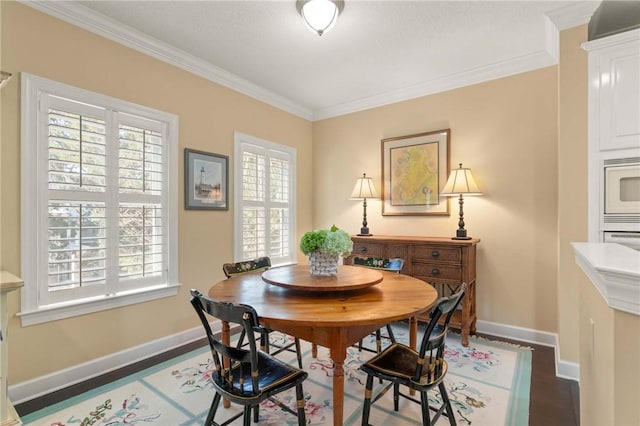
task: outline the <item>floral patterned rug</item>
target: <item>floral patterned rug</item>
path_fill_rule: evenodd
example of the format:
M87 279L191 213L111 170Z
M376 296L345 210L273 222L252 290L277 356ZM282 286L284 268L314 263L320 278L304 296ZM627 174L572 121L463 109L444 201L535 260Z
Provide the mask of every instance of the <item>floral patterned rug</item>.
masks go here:
M24 424L41 426L134 425L183 426L203 424L213 397L213 389L209 379L213 367L207 346L23 417ZM445 381L458 425L528 425L529 397L531 369L531 349L472 337L467 348L460 344L459 335L450 333L447 338L446 358L450 366ZM319 347L317 359L311 358L311 345L302 341L304 354L303 364L310 377L303 383L307 425L332 425L332 364L326 349ZM344 364L345 376L345 425L360 425L365 376L358 368L373 353L349 347L348 356ZM392 392L388 392L372 406L370 425L421 425L419 405L401 398L399 412L393 412ZM297 425L297 418L266 400L260 407L260 425ZM218 424L241 410L238 406L227 409L220 408L216 420ZM279 399L290 407L295 407L295 394L292 390L280 394ZM399 324L395 333L399 341L409 339L405 325ZM295 365L295 353L283 352L279 357ZM272 345L288 337L272 333ZM434 404L441 400L437 389L430 394ZM373 336L364 340L366 346L374 347ZM437 425L448 425L448 420L444 416L438 420ZM374 396L383 386L376 382L374 386Z

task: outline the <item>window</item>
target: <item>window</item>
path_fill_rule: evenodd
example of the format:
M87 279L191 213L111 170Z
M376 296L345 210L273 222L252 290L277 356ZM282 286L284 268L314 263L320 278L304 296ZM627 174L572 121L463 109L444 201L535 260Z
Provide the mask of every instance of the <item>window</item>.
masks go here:
M242 134L236 133L235 138L234 188L235 206L235 227L234 231L235 251L235 262L268 255L274 264L294 263L296 250L295 233L295 188L294 183L295 171L295 149Z
M22 271L24 282L21 313L23 326L177 294L177 140L178 117L172 115L23 73L22 80Z

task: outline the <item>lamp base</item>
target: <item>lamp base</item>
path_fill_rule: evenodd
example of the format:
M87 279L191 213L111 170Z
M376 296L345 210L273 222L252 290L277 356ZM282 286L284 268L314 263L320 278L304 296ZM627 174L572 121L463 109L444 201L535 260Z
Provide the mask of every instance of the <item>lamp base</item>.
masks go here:
M472 238L467 236L467 232L466 229L460 228L456 231L456 236L451 238L454 240L469 240Z
M361 227L360 233L356 235L361 236L371 236L374 234L371 234L370 235L368 225L367 227L365 222L364 224L362 224L366 226Z

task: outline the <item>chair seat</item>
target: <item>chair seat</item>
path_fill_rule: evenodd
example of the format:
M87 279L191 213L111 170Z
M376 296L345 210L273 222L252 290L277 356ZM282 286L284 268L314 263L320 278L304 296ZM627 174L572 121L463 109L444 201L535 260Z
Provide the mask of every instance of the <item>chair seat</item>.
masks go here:
M424 361L426 365L419 382L412 381L420 355L414 350L403 344L395 343L390 346L381 353L371 359L362 365L361 369L368 374L383 378L387 380L397 381L410 387L417 390L424 388L432 387L442 381L446 374L448 368L447 361L428 358ZM443 368L436 368L439 364Z
M283 390L290 388L303 381L307 377L307 373L262 352L258 352L258 380L259 394L255 396L251 396L252 392L252 381L250 369L250 365L245 364L241 370L240 363L235 363L230 370L233 377L233 389L229 389L225 380L218 374L214 374L213 378L213 382L216 388L226 396L233 400L235 397L247 401L255 400L256 403Z

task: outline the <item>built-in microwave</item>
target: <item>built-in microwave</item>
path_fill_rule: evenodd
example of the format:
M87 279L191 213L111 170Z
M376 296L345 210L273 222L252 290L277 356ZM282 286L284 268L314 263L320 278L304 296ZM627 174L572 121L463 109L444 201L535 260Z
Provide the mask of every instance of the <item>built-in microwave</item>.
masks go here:
M640 215L640 164L631 165L611 166L605 167L605 214L635 214Z
M602 231L617 231L640 232L640 157L619 159L609 159L604 161L604 201L602 211Z

